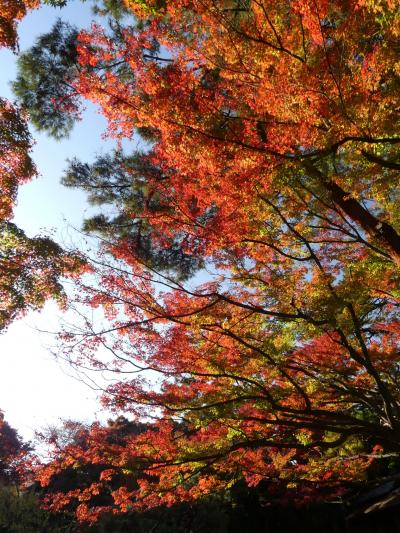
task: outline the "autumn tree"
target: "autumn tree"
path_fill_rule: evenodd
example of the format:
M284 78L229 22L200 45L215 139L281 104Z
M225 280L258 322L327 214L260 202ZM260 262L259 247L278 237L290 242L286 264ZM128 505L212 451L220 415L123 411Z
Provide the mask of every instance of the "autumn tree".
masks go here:
M123 34L104 37L100 28L96 34L81 34L80 61L87 69L68 70L67 78L79 79L62 98L62 103L76 112L76 98L81 94L103 102L115 130L129 135L133 127L150 127L176 133L170 141L184 159L186 143L181 141L182 131L191 142L192 168L201 158L201 148L206 141L215 151L206 154L209 164L221 161L221 149L231 159L232 167L224 172L224 181L229 182L228 174L241 169L233 163L249 153L246 174L258 173L259 167L270 173L276 162L290 166L298 161L301 174L314 174L333 202L396 258L398 243L396 229L363 208L362 201L366 201L364 184L355 184L353 175L360 169L367 176L378 164L384 173L399 170L393 146L397 144L395 115L391 115L397 84L395 49L389 45L396 39L398 28L397 9L383 3L375 9L363 5L328 2L314 10L312 5L298 3L289 13L286 5L269 6L270 14L260 2L236 8L224 3L180 4L132 2L131 6L137 16L145 16L141 33L127 28ZM29 93L20 90L26 76L16 82L17 92L29 108L47 117L51 115L39 101L29 101ZM148 83L154 83L161 92L147 99L139 97L149 92ZM135 98L122 98L118 93L118 80ZM161 43L176 60L156 55ZM332 160L340 151L343 169L332 168ZM338 175L346 176L348 190L344 188L345 183L329 179ZM66 79L62 71L55 86L65 86ZM119 101L125 113L113 115ZM202 22L209 29L206 36L200 30ZM347 198L348 194L358 195L360 201ZM283 75L288 82L284 87L279 84ZM286 31L284 44L278 30ZM136 80L127 82L129 70ZM349 150L357 165L345 155ZM173 76L174 84L168 83L168 76ZM105 69L114 75L102 76ZM179 92L182 85L191 90ZM381 80L373 78L378 70ZM379 64L374 69L372 60Z
M71 531L76 531L76 524L66 522L62 516L54 517L40 507L38 498L32 489L32 448L30 443L24 442L17 432L5 419L4 414L0 410L0 531L6 533L35 533L39 531L46 533L57 533Z
M2 0L0 4L0 46L10 48L14 50L17 48L17 43L18 39L17 34L17 24L26 14L29 10L37 8L39 4L39 0Z
M108 387L103 401L114 411L158 419L157 425L112 447L98 429L91 434L90 446L74 448L74 454L61 454L55 463L60 469L83 463L108 464L84 494L95 494L122 469L136 478L139 463L142 474L135 489L125 482L112 494L114 511L175 503L220 491L244 480L251 486L267 480L271 491L300 500L337 497L348 488L366 481L371 462L382 454L398 457L399 412L398 373L399 323L398 269L400 253L398 210L398 50L394 44L399 34L398 7L388 0L376 3L348 0L282 2L246 1L131 1L126 3L136 16L136 25L122 23L108 32L99 26L75 36L73 61L65 63L37 47L26 55L15 87L22 102L46 124L55 109L64 122L78 118L81 97L97 102L108 121L110 135L135 141L134 133L149 134L147 150L132 161L114 154L91 166L73 161L65 179L87 191L101 205L110 202L118 215L110 220L104 212L89 226L104 235L103 257L96 260L98 285L77 284L82 304L103 308L108 323L102 329L87 319L62 335L64 355L76 366L92 364L98 371L114 370L121 379ZM178 278L134 245L139 226L152 236L148 248L157 254L173 242L207 269L193 279ZM49 84L30 67L35 59L61 67ZM40 101L39 86L49 94L63 94L48 107ZM102 510L82 505L81 518L88 519Z
M92 531L109 531L122 532L133 529L148 532L158 529L161 533L186 531L189 526L195 531L229 531L224 526L227 521L227 508L221 509L223 499L202 502L199 506L184 505L141 512L130 509L124 516L112 514L113 491L118 490L123 478L134 488L136 481L129 471L127 478L121 468L118 476L104 483L97 493L88 490L83 501L80 495L94 483L107 466L89 462L81 462L79 467L71 462L71 468L60 468L56 465L61 463L61 457L72 454L77 450L90 447L94 434L100 432L109 445L123 445L126 438L133 435L138 435L147 429L149 425L134 423L122 417L110 421L102 428L97 422L90 427L71 421L65 421L61 427L53 427L40 434L42 443L50 447L50 452L56 461L50 465L41 467L40 472L43 488L37 488L37 492L41 497L44 504L55 499L59 502L57 506L52 505L53 516L57 517L60 510L65 514L69 514L71 523L74 523L75 516L89 518ZM86 507L95 509L92 514L84 511ZM103 481L107 477L104 472ZM68 501L68 506L64 505Z
M0 47L5 47L10 48L14 51L18 49L18 37L17 30L18 22L24 18L28 12L39 7L42 4L47 4L59 8L63 7L67 4L67 0L1 0L0 5ZM120 0L105 0L94 5L94 11L103 14L112 14L114 18L121 17L126 8Z
M243 483L232 486L228 492L204 497L194 502L181 502L169 507L165 506L139 511L132 508L121 515L112 513L112 493L121 486L120 478L127 474L127 481L134 487L135 480L131 472L125 472L122 467L118 469L118 474L107 480L107 471L104 471L102 482L97 484L97 490L84 490L98 480L98 473L103 467L99 464L94 464L81 454L82 447L91 447L97 438L103 448L105 441L110 444L123 446L127 437L137 435L150 428L151 423L141 425L129 421L122 416L114 420L110 420L103 426L97 423L87 426L67 420L62 427L55 427L41 434L42 444L47 442L54 460L50 465L43 465L39 471L44 487L35 489L45 502L51 501L54 517L69 516L72 525L76 514L83 517L91 523L89 531L100 532L106 531L121 532L133 530L148 533L158 529L162 533L185 533L189 530L195 533L233 533L247 531L273 530L278 527L289 530L296 526L300 533L307 532L316 533L334 523L336 528L345 527L344 510L338 506L320 505L297 509L291 508L290 514L278 501L281 494L268 495L269 506L264 506L266 487L264 483L256 488L248 487ZM67 469L61 465L64 458L74 456L76 460ZM74 455L77 450L80 460Z

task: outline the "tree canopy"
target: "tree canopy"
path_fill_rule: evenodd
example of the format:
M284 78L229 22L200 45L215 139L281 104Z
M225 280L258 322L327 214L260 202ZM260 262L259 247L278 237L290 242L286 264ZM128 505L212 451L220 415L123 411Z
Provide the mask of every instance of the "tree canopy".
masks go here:
M67 447L43 472L54 472L88 463L100 466L97 479L77 493L54 495L52 504L58 509L78 498L78 517L89 522L104 511L122 512L195 499L245 481L250 487L267 481L270 493L301 501L335 498L367 480L372 462L387 454L399 457L400 403L398 384L400 239L398 178L399 112L399 7L393 1L333 0L264 1L260 0L130 0L126 3L137 23L118 22L108 30L98 25L77 34L74 29L45 36L20 60L20 72L15 87L21 102L43 127L56 135L65 134L77 116L82 99L94 101L108 120L109 135L136 143L137 133L146 139L145 150L126 156L120 151L98 159L92 166L73 160L64 180L68 185L82 187L104 210L85 225L103 236L102 256L95 261L97 283L77 280L81 304L103 309L108 324L101 330L87 318L61 335L63 353L74 365L115 371L117 380L105 390L104 404L139 420L156 420L146 431L110 443L107 428L93 426L84 442ZM114 479L120 482L107 505L98 504L97 494L109 491ZM173 275L185 257L192 263L182 276ZM111 217L103 208L112 205Z

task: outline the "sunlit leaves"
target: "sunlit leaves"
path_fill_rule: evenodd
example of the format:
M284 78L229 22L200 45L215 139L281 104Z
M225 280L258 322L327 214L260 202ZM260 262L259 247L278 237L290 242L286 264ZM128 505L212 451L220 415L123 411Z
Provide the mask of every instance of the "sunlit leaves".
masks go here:
M99 158L92 166L73 161L65 181L87 191L92 202L113 207L117 216L101 213L87 224L107 239L96 262L97 285L78 284L80 302L103 312L107 324L100 329L87 318L62 335L62 353L74 364L115 371L118 378L107 388L103 402L112 410L156 422L140 435L127 435L115 445L110 445L107 428L93 426L84 445L65 449L45 470L69 468L75 456L84 464L104 465L91 486L52 500L57 510L81 497L78 517L91 522L100 511L92 500L105 489L112 468L125 474L110 504L117 511L189 500L226 489L241 479L254 486L262 480L285 497L300 500L338 498L348 483L360 483L365 479L377 445L393 454L399 454L400 399L398 389L398 266L400 259L398 172L398 82L394 42L397 21L393 4L343 1L241 2L184 0L172 2L132 1L127 4L141 21L136 27L121 27L116 39L98 26L78 35L76 63L68 82L76 94L97 103L108 122L110 136L135 142L134 132L147 132L148 152L125 158L121 153ZM177 278L168 270L186 256L197 258L206 269L194 279ZM129 484L129 472L135 472L136 487ZM169 266L164 250L173 251Z
M1 0L0 5L0 47L7 47L15 50L17 47L17 23L26 15L27 11L38 7L39 3L39 0Z

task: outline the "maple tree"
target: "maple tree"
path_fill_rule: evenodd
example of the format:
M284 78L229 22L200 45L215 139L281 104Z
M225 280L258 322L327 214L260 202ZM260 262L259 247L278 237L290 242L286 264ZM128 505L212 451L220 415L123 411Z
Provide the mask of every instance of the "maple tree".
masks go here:
M0 5L0 47L5 47L10 48L14 51L18 49L18 37L17 30L18 22L22 20L28 12L37 8L42 4L47 4L56 7L63 7L67 4L67 0L1 0ZM94 4L94 11L103 14L109 13L116 17L121 16L125 9L119 0L105 0L98 5Z
M30 10L37 8L39 5L39 0L1 0L0 5L0 47L4 46L16 50L18 38L17 35L17 24L26 14Z
M98 493L88 491L89 486L98 480L99 473L109 466L107 462L103 465L84 461L59 469L54 464L44 474L48 479L44 487L38 490L44 502L52 502L52 494L57 493L57 501L65 517L78 511L78 516L82 511L82 502L95 508L93 514L88 513L91 519L97 518L100 505L102 512L97 522L91 524L91 530L123 532L133 529L148 532L158 530L162 533L194 531L199 533L211 531L226 532L256 531L278 527L289 529L296 527L301 531L319 531L333 520L345 526L339 508L326 505L314 505L310 508L291 509L290 513L277 504L266 507L261 503L265 498L265 486L249 488L243 483L238 484L230 490L228 494L215 494L194 502L180 502L171 507L164 506L140 511L130 509L122 515L113 513L113 501L112 492L121 485L121 479L125 479L125 483L131 487L135 487L136 481L131 471L120 471L102 487L98 485ZM74 450L91 445L94 431L99 429L99 425L94 423L91 427L71 421L65 421L61 427L53 427L40 436L50 445L55 462L59 463L62 455L74 454ZM139 424L129 421L122 416L114 420L109 420L102 430L108 444L123 444L125 438L130 434L139 434L150 428L151 424ZM54 517L64 516L56 511Z
M67 522L62 515L55 517L40 507L35 491L32 476L33 450L31 443L24 441L15 429L6 421L3 411L0 410L0 532L16 532L22 531L29 533L40 531L44 533L57 533L77 530L71 520Z
M52 111L70 128L79 115L81 97L97 102L108 121L111 136L132 139L135 131L148 136L148 151L139 155L141 166L123 157L111 157L112 166L73 164L68 184L81 187L102 204L111 204L118 214L110 221L103 213L88 227L106 235L96 286L77 282L82 304L103 308L108 324L100 330L87 319L62 335L64 355L76 366L92 364L98 371L114 370L121 379L105 390L105 405L136 417L154 417L158 421L150 430L110 445L106 428L94 427L84 446L67 447L40 473L44 485L56 471L87 463L107 466L89 487L53 497L53 508L61 508L77 498L80 519L92 521L104 510L94 499L121 472L139 479L137 488L124 481L112 493L114 511L185 501L228 488L244 478L250 486L268 479L271 491L304 501L335 496L367 479L369 466L381 453L397 456L400 400L398 390L399 307L398 276L400 249L398 210L398 108L399 64L398 60L399 10L394 2L349 0L279 2L188 0L176 1L127 1L136 18L136 26L119 24L109 35L100 25L82 33L67 29L64 42L74 42L73 61L66 60L43 91L55 95L61 86L62 98L44 106L36 90L42 80L30 66L35 58L60 65L62 42L51 58L38 47L26 55L15 87L22 102L42 119L43 128L51 131ZM160 253L173 242L207 269L191 280L169 271L165 261L156 264L141 250L140 228L146 228L150 250ZM139 377L147 370L151 378Z
M221 150L232 166L224 170L222 182L232 183L246 160L246 176L262 171L272 173L277 164L291 167L297 160L300 173L314 175L338 207L363 228L366 233L397 260L399 242L396 230L384 217L382 221L362 206L366 190L364 183L355 183L354 175L361 169L366 178L378 166L386 174L399 169L395 157L397 68L395 47L390 46L398 34L397 8L390 3L372 7L358 3L327 2L313 11L312 3L299 4L290 14L285 4L269 6L270 16L259 2L232 8L228 4L186 3L165 4L133 2L131 6L139 17L141 12L147 16L144 28L140 32L126 28L106 37L100 27L93 33L81 33L78 48L81 58L68 68L64 56L58 82L53 87L64 86L61 105L78 114L76 98L80 94L103 103L104 111L114 129L129 136L133 127L155 127L161 136L175 132L169 139L170 153L184 159L185 172L202 170L194 166L206 158L205 170L213 165L221 166ZM24 89L20 78L15 86L26 94L25 104L32 110L39 109L43 117L52 115L39 100L29 101L33 93ZM285 14L288 18L285 44L277 31L283 24ZM175 58L158 56L156 51L160 44ZM332 162L339 153L343 169L333 168ZM183 133L190 142L191 151L181 140ZM203 26L209 28L206 36L200 30ZM208 153L200 150L206 141ZM60 102L55 102L52 111L59 108ZM125 113L114 113L122 107ZM282 86L282 77L288 82ZM76 83L64 84L75 79Z

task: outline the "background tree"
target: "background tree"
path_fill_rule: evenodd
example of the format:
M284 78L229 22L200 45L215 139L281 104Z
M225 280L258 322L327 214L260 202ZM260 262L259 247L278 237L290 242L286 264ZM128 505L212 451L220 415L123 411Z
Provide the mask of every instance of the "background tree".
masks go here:
M76 253L68 253L48 237L27 237L24 232L11 222L15 200L19 186L36 176L36 169L29 153L32 143L25 119L15 107L4 99L0 99L0 241L0 330L8 326L11 321L29 309L40 309L47 299L52 297L61 302L66 300L60 278L64 276L71 275L82 270L84 263L83 258Z
M178 279L188 279L204 265L202 259L196 252L185 247L186 233L178 230L173 234L167 236L149 222L148 213L158 217L160 213L168 213L174 217L175 206L166 202L163 197L156 192L152 185L153 181L158 183L169 179L159 167L153 164L148 153L139 151L130 156L125 155L121 150L114 153L98 157L93 164L89 165L76 160L71 161L61 182L66 186L80 188L86 192L89 203L102 208L99 213L85 220L83 226L84 231L96 234L109 243L124 241L137 257L155 270L167 271Z
M4 330L12 321L21 316L29 310L37 310L42 308L48 299L54 299L61 307L65 307L66 301L66 295L60 279L82 273L85 264L83 258L77 253L66 252L56 243L48 237L39 237L30 238L13 223L6 221L0 221L0 330Z
M24 455L26 455L29 450L29 445L23 442L17 431L13 428L5 421L3 412L0 410L0 482L3 484L17 483L20 477L20 472L18 472L18 465Z
M61 302L65 300L63 288L60 282L60 278L69 274L77 273L83 268L84 260L77 254L68 253L48 237L38 237L30 238L11 222L18 187L36 176L36 168L30 156L32 140L27 128L26 120L17 108L4 99L0 99L0 190L1 194L0 209L0 331L8 326L11 321L29 309L40 309L47 299L53 297Z
M30 154L33 142L28 129L26 117L17 107L5 99L0 97L0 276L0 331L7 327L11 321L30 309L40 309L48 298L52 298L65 303L65 294L60 280L63 276L74 275L83 270L84 258L77 253L66 252L50 238L41 236L30 238L12 223L13 211L19 186L36 177L37 171ZM15 21L24 15L27 7L35 7L36 3L18 3L6 2L0 17L0 45L16 48ZM3 22L9 24L9 34L3 29Z

